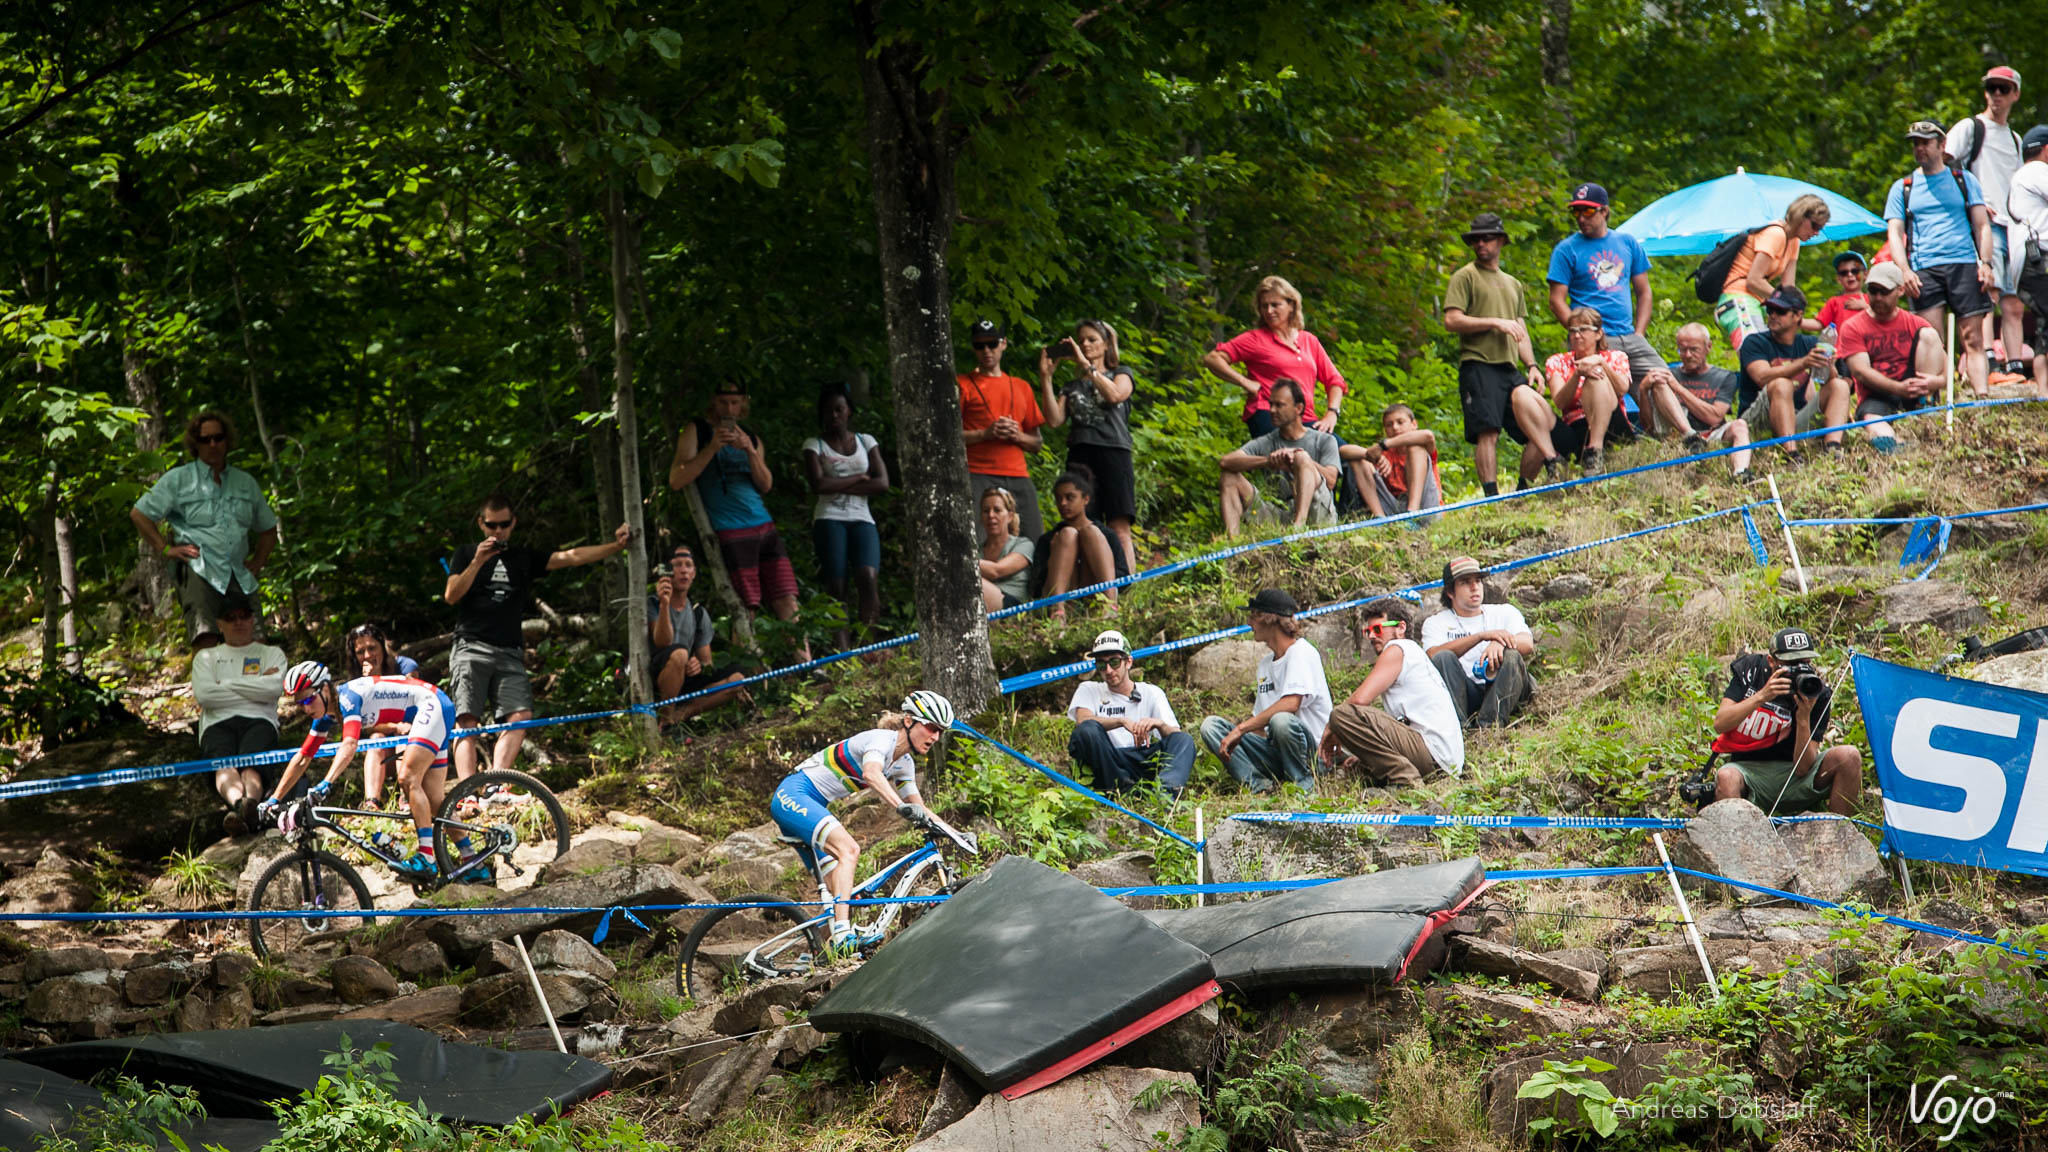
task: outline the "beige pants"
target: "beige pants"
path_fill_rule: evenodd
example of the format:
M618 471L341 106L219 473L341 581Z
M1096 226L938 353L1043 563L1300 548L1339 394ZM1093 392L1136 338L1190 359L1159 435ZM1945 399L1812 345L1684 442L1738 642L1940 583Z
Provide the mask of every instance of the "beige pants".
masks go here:
M1334 706L1329 726L1339 746L1357 757L1362 774L1370 781L1398 787L1420 787L1425 775L1439 771L1422 735L1379 708L1358 706L1347 701Z

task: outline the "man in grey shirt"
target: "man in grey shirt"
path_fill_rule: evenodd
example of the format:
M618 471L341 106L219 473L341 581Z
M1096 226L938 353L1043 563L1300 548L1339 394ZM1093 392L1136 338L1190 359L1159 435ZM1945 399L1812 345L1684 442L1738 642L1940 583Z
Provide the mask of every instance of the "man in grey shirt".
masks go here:
M689 593L696 576L694 553L688 545L676 544L670 552L668 572L658 578L654 595L649 600L650 638L654 647L650 665L655 675L658 702L743 679L743 673L730 667L713 667L714 625L708 610L690 600ZM743 689L733 689L688 700L662 709L659 718L663 725L676 723L720 705L750 703L750 695Z
M1249 441L1221 459L1221 512L1226 535L1236 536L1243 518L1278 518L1286 513L1267 507L1248 474L1259 471L1272 472L1282 506L1292 504L1292 525L1298 529L1312 520L1319 525L1336 521L1334 494L1341 464L1338 443L1334 436L1303 425L1302 416L1306 406L1305 391L1298 382L1283 378L1273 384L1270 395L1274 431Z

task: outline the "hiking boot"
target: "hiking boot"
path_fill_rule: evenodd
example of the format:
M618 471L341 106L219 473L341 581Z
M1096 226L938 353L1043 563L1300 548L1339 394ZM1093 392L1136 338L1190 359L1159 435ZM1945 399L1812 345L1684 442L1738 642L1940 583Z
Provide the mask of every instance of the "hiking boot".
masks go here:
M432 881L438 878L438 869L434 858L422 852L417 852L392 866L404 879L414 884Z
M1567 465L1561 456L1552 456L1543 462L1541 477L1545 484L1554 483L1565 479L1567 475Z
M245 835L249 830L249 825L241 810L241 805L236 805L229 808L224 814L222 823L224 832L228 837L239 837Z
M1898 446L1896 438L1891 436L1873 437L1870 442L1873 449L1883 455L1893 455L1897 450Z
M1687 435L1683 441L1683 448L1686 455L1698 455L1709 451L1709 442L1700 434L1695 432Z
M1602 449L1597 447L1590 447L1581 452L1580 463L1582 474L1589 476L1604 473L1604 454Z

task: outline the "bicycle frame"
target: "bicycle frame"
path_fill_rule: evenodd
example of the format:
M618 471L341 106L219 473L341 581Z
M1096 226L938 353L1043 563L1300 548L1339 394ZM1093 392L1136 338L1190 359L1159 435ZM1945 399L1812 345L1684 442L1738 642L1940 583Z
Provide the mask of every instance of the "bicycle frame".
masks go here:
M338 821L335 817L364 817L403 822L407 836L403 842L410 846L410 834L415 827L407 813L309 805L305 809L306 817L288 838L296 850L309 850L316 845L320 831L331 831L373 858L395 869L408 853L388 852ZM415 882L417 887L431 888L459 881L495 856L504 855L509 862L511 851L517 847L518 837L514 830L499 834L495 826L473 825L437 817L436 823L484 835L485 847L454 872L426 881Z

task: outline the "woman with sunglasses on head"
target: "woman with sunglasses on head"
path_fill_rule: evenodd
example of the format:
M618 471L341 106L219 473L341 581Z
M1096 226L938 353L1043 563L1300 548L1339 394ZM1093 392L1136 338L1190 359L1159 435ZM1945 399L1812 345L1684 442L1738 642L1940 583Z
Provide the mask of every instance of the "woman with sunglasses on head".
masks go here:
M1067 469L1080 465L1090 468L1095 479L1092 517L1106 525L1129 570L1137 568L1132 532L1136 509L1133 443L1128 421L1135 379L1121 364L1117 335L1112 325L1100 320L1085 320L1076 325L1074 336L1040 352L1039 369L1047 428L1073 422L1068 437ZM1053 380L1058 361L1072 361L1078 370L1064 388L1056 393Z
M283 690L313 722L305 742L286 767L278 784L258 810L267 817L290 793L330 733L339 728L342 739L327 773L306 795L319 804L345 772L363 735L407 737L398 759L398 776L416 829L418 851L395 866L407 879L426 880L438 874L434 854L432 821L445 795L448 746L455 708L447 695L432 684L402 676L363 676L337 686L325 665L310 660L293 666L283 677ZM468 837L458 842L458 850L468 852Z
M1801 245L1818 237L1829 221L1832 213L1822 198L1809 192L1791 200L1781 221L1774 221L1749 234L1730 267L1714 310L1714 321L1729 338L1731 347L1738 350L1748 336L1768 331L1763 303L1780 287L1797 284L1796 267Z
M418 669L417 661L393 651L387 636L377 625L366 622L350 630L345 641L345 665L354 667L360 677L395 676L413 677ZM380 807L389 761L389 749L375 748L364 751L364 792L366 807Z
M1610 433L1627 424L1622 402L1633 380L1626 354L1609 347L1600 314L1592 308L1577 308L1567 314L1567 350L1550 356L1544 364L1551 400L1561 419L1548 431L1557 455L1568 458L1576 453L1586 476L1604 472L1604 446Z
M830 938L834 948L845 952L878 944L879 937L856 932L851 922L848 902L856 877L861 847L829 809L831 805L865 787L914 824L925 817L915 773L915 756L928 754L955 718L950 701L936 692L918 689L905 698L897 711L882 714L877 727L837 742L806 759L776 787L768 807L782 839L795 845L807 866L821 873L832 898Z

